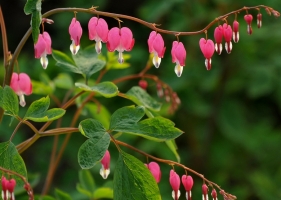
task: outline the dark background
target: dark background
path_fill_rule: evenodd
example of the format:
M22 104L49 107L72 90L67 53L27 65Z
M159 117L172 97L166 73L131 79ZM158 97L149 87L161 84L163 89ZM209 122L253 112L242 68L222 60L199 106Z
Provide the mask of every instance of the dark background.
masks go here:
M244 12L238 15L238 20L240 24L240 43L233 43L233 51L229 56L224 50L221 56L214 54L212 61L212 71L206 71L204 64L204 59L198 44L202 35L180 37L187 51L187 58L182 77L177 78L174 72L174 65L171 61L170 52L172 41L176 39L173 35L163 35L167 51L159 69L152 68L149 73L156 74L176 91L182 103L174 115L165 115L175 122L177 127L186 133L176 140L181 158L181 163L203 174L229 192L235 195L240 199L263 199L272 200L281 198L281 164L280 150L281 142L281 59L280 52L281 20L269 15L262 8L263 20L261 30L256 27L256 10L249 11L255 17L252 24L253 34L249 36L246 31L246 24L243 18ZM94 1L84 0L66 0L62 1L44 0L42 6L42 13L54 8L63 7L77 7L88 8L92 6L99 6L98 10L129 15L140 18L149 22L160 24L163 29L182 31L196 31L201 29L218 16L222 15L245 6L256 6L264 1L249 0L246 5L245 1L215 0L207 1L175 0L171 1L163 0L141 0L135 1L125 0L121 1L101 0ZM81 199L75 189L78 178L77 150L85 139L78 133L72 137L54 180L50 194L53 194L53 188L59 188L70 193L74 199ZM5 20L8 37L9 49L12 53L29 26L30 16L25 15L23 11L25 0L1 0L1 5ZM144 26L124 19L124 25L132 29L136 43L131 53L131 68L124 70L114 71L104 77L108 80L131 73L137 73L145 66L148 56L147 38L151 30ZM52 147L53 138L42 138L22 155L26 163L28 172L32 174L40 173L40 181L35 190L37 194L41 192L48 166L49 158ZM20 70L26 72L35 80L39 80L41 74L46 72L51 79L63 71L55 65L54 60L49 56L50 63L47 70L43 71L38 60L34 59L33 44L30 37L18 59ZM49 17L56 22L52 25L45 25L45 29L49 32L52 38L52 48L69 52L70 43L68 29L73 13L63 13ZM128 137L120 138L145 151L161 158L176 160L165 144L156 143L140 138ZM171 199L171 189L168 182L169 166L161 163L162 179L159 185L163 199ZM82 48L93 43L88 40L87 29L87 23L91 16L88 14L78 13L77 17L82 24L84 32L81 41ZM16 123L7 128L11 120L6 116L0 128L0 139L5 142L9 137ZM111 113L121 106L133 104L128 101L117 98L103 101ZM16 144L31 136L33 132L23 125L12 142ZM197 177L193 176L195 181L193 199L201 199L201 189L202 181ZM110 149L112 156L112 173L108 179L113 179L114 165L118 157L115 147L111 144ZM100 165L91 170L97 185L103 185L104 181L99 177L98 173ZM120 85L120 91L126 92L130 86L137 85L137 79ZM280 11L281 7L281 1L269 0L265 4ZM72 107L64 118L63 122L66 127L72 119L72 113L76 108ZM110 18L106 18L110 28L118 25L116 21ZM155 85L149 82L148 91L155 96ZM38 95L27 96L27 103L42 97ZM3 79L4 70L2 60L0 66L0 79ZM55 94L62 100L64 93L58 89ZM215 25L208 32L208 37L212 39ZM128 152L132 153L145 162L145 158L124 148ZM235 16L230 16L227 20L231 25ZM180 175L184 173L183 169L175 168ZM74 80L81 77L73 75ZM39 128L42 124L36 124ZM180 199L184 199L183 193Z

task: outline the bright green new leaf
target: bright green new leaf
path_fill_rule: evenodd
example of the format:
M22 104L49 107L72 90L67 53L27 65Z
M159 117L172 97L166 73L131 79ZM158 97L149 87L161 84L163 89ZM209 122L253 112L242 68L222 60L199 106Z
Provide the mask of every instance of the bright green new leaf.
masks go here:
M77 67L76 68L75 64L71 58L69 57L64 53L60 51L56 50L53 49L52 51L52 55L53 57L56 61L56 65L64 69L65 70L75 73L79 74L83 74L81 70Z
M159 111L161 107L161 103L158 102L149 95L146 91L141 88L137 86L133 86L126 94L126 96L132 101L138 105L141 105L154 111Z
M95 183L92 175L90 171L88 170L80 170L78 176L79 174L79 181L81 185L81 187L88 191L93 192L95 189Z
M96 120L92 119L87 119L82 121L81 121L79 125L79 131L84 135L89 138L89 139L84 142L79 149L78 154L78 162L82 169L87 169L91 168L100 161L103 157L110 143L110 137L101 123Z
M72 55L72 57L80 71L85 75L86 79L87 79L93 74L101 70L105 65L105 61L98 59L97 53L96 53L94 45L92 45L84 49L80 49L76 55Z
M67 193L61 190L57 189L55 189L55 193L57 198L57 200L72 200L71 196Z
M120 154L115 168L114 177L114 200L130 200L134 199L139 200L139 199L146 200L160 200L161 197L158 186L156 182L151 173L140 160L124 152L120 152Z
M1 143L0 144L0 166L4 168L18 173L22 175L27 179L27 173L25 164L22 158L18 152L15 146L12 142L8 141L7 142ZM13 177L16 181L18 186L23 187L24 183L21 179L17 176L12 175L12 179Z
M85 91L95 92L107 98L110 98L118 95L118 89L116 85L114 83L110 82L104 82L97 84L91 87L88 86L82 83L75 83L75 86Z
M88 191L88 190L83 188L80 183L77 183L76 186L77 191L82 194L86 196L90 199L94 198L93 197L93 192L92 191Z
M73 88L73 85L74 87L73 81L70 75L65 73L60 73L54 80L54 82L56 86L56 87L64 89L69 89Z
M123 53L123 57L124 61L123 63L119 63L118 60L118 55L115 54L115 52L109 52L108 50L107 54L107 58L105 58L103 59L107 61L106 64L106 68L107 70L114 69L124 69L130 67L130 65L127 61L130 59L131 55L126 53Z
M37 122L45 122L55 120L61 117L65 114L65 110L60 108L55 108L48 110L50 104L50 100L48 96L47 96L33 102L28 109L24 118L24 120L31 120Z
M14 91L8 86L5 86L3 90L1 87L0 98L0 105L4 110L6 115L17 116L19 111L19 105L18 98Z
M109 199L113 199L113 189L108 187L101 187L94 191L94 199L102 199L104 198Z
M54 90L50 85L47 85L41 82L32 80L32 92L33 94L46 95L52 94Z
M26 15L32 14L31 23L32 30L32 34L34 45L37 42L40 31L39 29L42 18L41 13L41 0L27 0L27 3L25 4L24 11Z

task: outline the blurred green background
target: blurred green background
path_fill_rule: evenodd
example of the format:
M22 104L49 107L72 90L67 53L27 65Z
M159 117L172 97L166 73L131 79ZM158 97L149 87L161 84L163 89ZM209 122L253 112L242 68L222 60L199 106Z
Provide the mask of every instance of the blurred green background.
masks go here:
M179 40L184 43L187 53L186 65L180 78L176 77L170 53L172 41L176 39L173 35L163 35L165 42L166 52L159 69L152 68L148 73L155 74L170 85L177 93L182 103L174 115L165 115L175 122L177 127L186 133L176 140L181 158L181 163L201 173L227 191L241 199L265 199L270 200L281 199L281 128L280 124L281 116L281 20L269 15L262 9L263 18L261 30L256 27L256 10L249 11L254 17L252 26L253 34L249 36L246 32L246 24L243 18L244 12L237 15L240 23L240 43L233 43L233 51L229 56L225 51L219 56L215 53L212 59L212 71L206 71L204 63L204 59L198 44L200 38L205 34L193 36L181 36ZM98 0L94 1L84 0L43 0L42 13L54 8L63 7L77 7L88 8L92 6L99 6L98 10L129 15L140 18L149 22L160 24L163 29L182 31L195 31L200 30L217 17L245 6L252 6L265 3L264 1L248 0L246 5L242 0L235 1L225 0L201 0L197 1L187 0ZM55 177L50 193L52 195L55 187L70 193L73 199L86 199L75 190L78 176L77 150L86 138L77 133L72 136ZM12 53L29 26L30 16L26 16L23 11L25 0L2 0L1 5L5 20L9 45L9 49ZM149 55L147 44L147 40L151 30L132 21L124 20L123 26L131 27L136 43L131 53L130 68L123 70L109 72L103 80L108 80L128 74L140 72L145 66ZM22 154L26 163L28 172L32 174L40 174L40 180L35 188L35 192L41 193L47 171L53 142L53 138L43 138ZM33 44L30 37L20 55L18 61L21 71L28 73L33 79L39 81L42 73L47 73L51 80L64 70L55 66L53 58L49 56L49 66L44 72L38 60L34 59ZM52 48L67 52L70 56L69 47L70 43L68 29L73 13L63 13L49 17L56 22L52 25L45 25L45 30L49 32L52 38ZM140 149L158 157L175 160L175 156L170 151L165 144L148 141L142 138L122 136L120 139ZM159 185L163 199L171 199L171 190L168 180L171 167L161 163L162 179ZM84 32L81 41L82 48L93 43L88 40L87 25L91 15L78 12L77 17L83 27ZM10 118L6 116L0 127L0 142L7 141L16 123L14 121L9 128ZM119 107L133 103L119 98L101 100L111 113ZM33 135L32 131L23 125L12 142L17 144ZM202 180L194 176L195 183L193 193L193 199L201 199L201 190ZM110 149L112 160L111 174L108 179L113 179L114 165L118 157L115 146L111 145ZM98 173L100 166L96 166L91 171L99 187L105 183ZM137 85L138 79L118 85L121 92L126 92L131 86ZM72 114L76 107L71 107L63 119L63 125L68 126L72 118ZM281 1L275 0L267 0L266 5L281 11ZM0 80L3 81L3 51L1 47L0 52ZM148 92L157 98L155 94L155 83L149 82ZM66 90L56 88L55 95L61 100ZM119 24L114 19L106 18L110 28ZM145 162L146 158L127 149L122 148ZM27 98L27 104L42 96L33 95ZM214 26L208 30L208 37L213 39ZM175 168L179 174L185 173L181 168ZM179 199L184 199L184 188L181 187L182 195ZM232 24L234 15L226 19ZM85 113L80 119L91 116ZM73 75L73 79L77 80L80 76ZM106 53L105 45L102 53ZM38 122L37 127L43 126Z

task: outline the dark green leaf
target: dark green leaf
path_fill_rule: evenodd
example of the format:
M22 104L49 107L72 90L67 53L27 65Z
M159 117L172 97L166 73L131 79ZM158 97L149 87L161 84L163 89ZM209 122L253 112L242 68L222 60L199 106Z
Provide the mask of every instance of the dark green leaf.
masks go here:
M95 92L107 98L110 98L118 95L118 89L116 85L114 83L110 82L103 82L98 84L97 84L94 86L90 87L82 83L75 83L75 86L80 88L81 89L85 91L88 91Z
M19 105L18 98L14 91L8 86L5 86L3 90L1 88L1 94L0 92L1 97L0 98L1 103L0 104L2 108L6 111L5 114L13 116L17 116L19 111Z
M31 14L35 11L38 10L42 11L41 10L41 0L27 0L27 1L24 7L24 11L26 15Z
M138 199L147 200L160 200L161 196L156 182L151 173L145 166L143 163L134 157L124 152L120 152L120 154L116 166L114 174L114 200L130 200L135 199L140 200Z
M126 94L126 95L128 98L129 99L138 105L141 105L154 111L159 111L161 107L161 103L158 102L149 95L146 91L141 88L137 86L133 86Z
M53 57L56 61L56 65L66 70L74 73L83 74L81 70L75 66L75 64L72 59L62 52L61 52L57 50L52 50L52 55Z
M27 173L24 161L23 160L13 143L9 141L2 143L0 143L0 166L4 168L18 173L22 175L27 179ZM24 184L24 182L17 176L12 175L12 176L16 181L18 186L22 187Z
M34 198L36 200L54 200L56 199L50 196L49 196L35 195Z
M55 193L57 198L57 200L72 200L71 196L70 195L66 193L61 190L57 189L55 189Z
M79 131L84 135L89 138L89 139L84 142L79 149L78 156L78 162L82 169L87 169L91 168L100 161L103 157L110 143L110 137L101 123L100 124L97 120L91 119L87 119L80 122L79 127Z
M85 75L86 79L87 79L93 74L101 70L105 65L105 61L98 59L97 54L95 50L94 45L92 45L88 47L82 50L82 49L75 55L72 56L74 61L75 61L76 65L83 74Z

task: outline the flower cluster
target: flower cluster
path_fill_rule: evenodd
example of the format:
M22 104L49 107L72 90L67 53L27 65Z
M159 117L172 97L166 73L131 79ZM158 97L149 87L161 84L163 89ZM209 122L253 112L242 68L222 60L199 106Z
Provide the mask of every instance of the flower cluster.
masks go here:
M5 200L15 200L14 191L14 189L16 185L16 181L13 179L7 180L3 175L1 179L2 193L2 199Z

